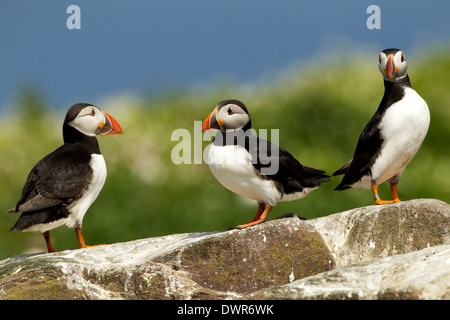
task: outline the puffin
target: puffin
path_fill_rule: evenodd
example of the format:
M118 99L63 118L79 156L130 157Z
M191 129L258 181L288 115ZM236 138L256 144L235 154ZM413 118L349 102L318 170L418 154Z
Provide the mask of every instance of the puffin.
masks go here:
M333 176L344 175L340 183L334 190L344 190L355 187L363 188L372 190L374 200L377 205L401 202L397 193L397 185L405 168L418 151L426 136L430 123L430 114L427 104L421 96L412 88L407 71L407 62L404 54L401 50L392 48L384 50L379 54L379 69L383 77L385 90L378 108L363 130L358 140L352 160L333 173ZM378 191L378 185L384 182L389 183L392 195L392 200L381 200Z
M63 145L39 161L30 172L23 188L21 196L15 207L6 212L11 213L21 212L20 216L15 224L10 230L40 233L44 235L48 252L55 252L50 240L50 230L65 225L75 230L78 242L78 248L92 247L85 244L82 234L82 221L85 214L91 205L96 199L104 185L107 174L105 161L101 153L96 136L101 135L121 134L122 130L118 122L111 116L92 104L84 103L79 103L72 106L66 114L63 125Z
M208 155L208 163L211 171L217 180L226 188L235 193L258 202L259 208L252 221L230 229L242 229L262 223L266 220L270 211L278 202L295 200L303 198L316 189L324 182L328 182L330 178L324 171L308 167L303 165L287 151L268 141L258 137L252 133L250 116L245 104L238 100L231 99L219 102L214 109L205 119L202 126L202 132L209 131L217 131L213 141L209 146Z

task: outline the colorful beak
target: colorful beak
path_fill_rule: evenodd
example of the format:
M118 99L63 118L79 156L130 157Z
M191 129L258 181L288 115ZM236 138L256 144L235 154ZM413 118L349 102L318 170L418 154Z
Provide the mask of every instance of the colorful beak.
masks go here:
M103 113L105 117L105 122L102 128L99 133L99 135L122 134L122 130L118 122L111 116L104 112Z
M397 69L394 64L393 60L393 56L391 55L389 55L388 58L388 62L385 68L385 71L389 79L392 79L394 74L397 70Z
M220 130L219 123L217 120L217 109L214 109L207 117L204 122L202 126L202 132L209 131ZM219 121L223 123L223 121L220 121L219 119Z

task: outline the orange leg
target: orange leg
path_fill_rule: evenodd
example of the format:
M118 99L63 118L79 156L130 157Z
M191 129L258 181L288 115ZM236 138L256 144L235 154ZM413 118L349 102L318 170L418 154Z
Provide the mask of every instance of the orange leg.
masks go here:
M50 235L49 231L47 231L43 233L47 246L48 251L49 253L56 252L52 246L50 239Z
M398 198L397 191L397 186L395 185L391 185L391 191L393 196L393 200L381 200L378 194L378 185L372 185L372 190L375 202L378 205L386 204L390 204L398 202L400 202L400 199Z
M259 219L265 208L266 207L262 204L259 204L259 207L257 212L254 217L252 221L255 221Z
M397 191L397 185L395 184L393 184L389 187L391 188L391 192L393 197L393 201L396 203L401 202L401 201L398 196Z
M267 204L265 205L260 204L259 207L258 211L255 216L253 220L251 222L236 226L234 229L243 229L263 222L266 220L269 213L272 208L272 206Z
M75 230L77 237L79 245L78 249L79 248L88 248L90 247L101 246L105 244L102 244L91 246L86 245L84 239L82 235L82 230L79 228L75 228Z

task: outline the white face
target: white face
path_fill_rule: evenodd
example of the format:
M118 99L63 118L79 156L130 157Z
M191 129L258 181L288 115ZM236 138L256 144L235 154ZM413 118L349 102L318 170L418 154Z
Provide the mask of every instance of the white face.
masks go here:
M71 126L75 128L79 131L89 136L95 136L102 130L103 126L106 122L105 115L101 110L94 106L87 106L81 110L75 119L68 123Z
M407 72L407 63L403 52L400 50L393 54L386 54L385 52L381 52L379 56L379 69L385 79L391 81L395 81L402 78L406 76Z
M225 129L230 129L235 130L243 128L249 121L250 119L249 115L239 106L235 104L228 104L219 109L217 116L217 121L223 121Z

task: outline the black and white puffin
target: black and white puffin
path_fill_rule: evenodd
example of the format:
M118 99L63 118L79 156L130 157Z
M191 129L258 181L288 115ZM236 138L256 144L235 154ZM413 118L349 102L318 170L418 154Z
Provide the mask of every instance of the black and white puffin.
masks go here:
M243 196L258 201L259 209L251 222L240 225L234 228L241 229L264 222L273 206L282 201L290 201L303 198L322 183L331 180L324 171L304 166L297 161L289 152L266 140L259 138L251 133L251 120L246 107L240 100L226 100L218 103L214 110L209 114L202 126L202 131L219 130L210 146L208 153L208 164L213 174L222 185L231 191Z
M97 197L105 182L107 172L105 162L100 150L96 136L101 135L119 134L123 132L117 121L112 117L93 105L84 103L80 103L72 106L67 112L63 126L63 145L39 161L31 171L28 176L22 191L22 195L15 208L8 210L8 213L23 212L16 223L10 230L18 230L30 232L42 233L46 241L48 252L55 252L50 241L50 235L49 231L63 225L75 229L80 249L90 247L85 244L82 234L82 221L86 212Z
M427 133L430 122L430 113L426 103L412 87L407 72L407 64L404 53L398 49L386 49L379 54L379 69L384 79L385 92L378 109L362 131L352 160L336 171L333 175L345 174L341 182L334 190L343 190L353 187L372 188L375 204L384 204L400 202L397 192L397 185L405 168L418 151ZM384 182L390 183L393 200L381 200L378 191L378 185Z

